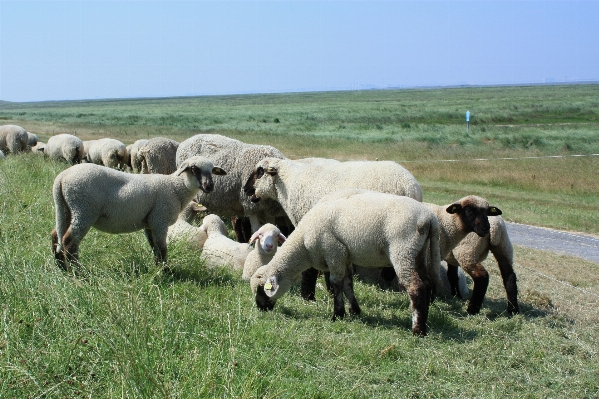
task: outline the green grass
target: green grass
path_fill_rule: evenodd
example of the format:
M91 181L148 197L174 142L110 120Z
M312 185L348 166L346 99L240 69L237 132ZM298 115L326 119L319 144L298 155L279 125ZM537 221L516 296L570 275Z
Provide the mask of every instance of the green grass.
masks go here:
M381 397L599 397L599 265L579 259L516 247L516 261L522 313L512 318L505 314L506 302L499 272L493 260L484 261L492 279L481 315L468 316L465 302L438 299L431 307L428 338L412 338L409 300L405 293L384 291L357 281L356 290L364 315L331 323L333 304L323 288L318 286L316 303L304 303L295 289L278 301L275 311L262 314L254 305L249 287L240 281L240 273L224 269L206 270L196 254L177 244L168 247L172 274L165 274L153 264L151 252L142 232L112 236L92 229L81 244L82 273L76 277L64 273L53 264L49 234L55 223L51 189L53 179L67 165L26 154L0 161L0 397L171 397L312 398ZM290 156L328 156L344 159L391 159L402 161L421 182L427 202L446 203L469 193L484 195L503 209L506 219L597 234L599 202L598 157L499 161L470 161L474 158L585 153L598 153L597 86L584 86L390 91L22 104L0 104L1 123L17 123L45 137L60 131L75 131L83 137L113 136L129 143L139 137L162 135L181 140L197 132L212 131L251 142L270 143ZM478 119L466 137L462 120L466 108ZM458 159L462 162L429 162L442 159Z

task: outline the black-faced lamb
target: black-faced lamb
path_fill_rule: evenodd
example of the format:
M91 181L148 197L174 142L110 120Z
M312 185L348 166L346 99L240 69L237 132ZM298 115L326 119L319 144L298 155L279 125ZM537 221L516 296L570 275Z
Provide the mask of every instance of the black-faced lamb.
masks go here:
M243 268L242 279L245 281L249 281L258 268L267 264L270 262L276 253L278 248L278 243L283 243L286 241L286 237L281 233L279 228L272 224L268 223L260 227L252 236L249 243L255 243L254 249L250 252L245 261Z
M2 151L6 154L14 154L26 151L28 147L28 137L27 133L25 129L19 126L15 125L2 125L0 128L0 151Z
M485 296L489 281L489 276L482 263L487 257L490 250L493 254L498 264L507 296L508 305L507 310L508 314L519 313L517 282L516 275L513 269L513 247L509 238L505 222L499 215L495 217L489 217L490 230L488 235L481 237L473 233L467 235L452 251L446 258L448 266L448 278L451 285L452 294L464 299L465 297L458 288L457 278L458 266L470 275L474 282L473 292L467 309L468 313L475 314L479 312Z
M75 136L70 134L59 134L49 138L43 152L50 158L53 159L63 160L73 165L80 163L83 157L84 145L82 140Z
M60 173L54 181L53 191L56 213L56 226L52 233L52 249L59 266L64 269L68 269L67 262L77 262L79 245L91 227L110 233L127 233L143 229L154 254L156 263L167 261L166 237L169 225L175 223L180 212L200 190L207 193L212 192L215 185L211 175L224 175L225 171L203 157L193 157L183 162L176 172L170 175L141 175L131 174L92 164L82 164L76 165Z
M286 217L280 205L270 200L259 203L252 203L249 198L244 194L243 187L258 162L267 157L284 158L283 154L273 146L249 144L217 134L198 134L180 143L176 157L177 166L190 156L197 155L205 156L216 164L220 165L229 173L210 196L199 193L198 202L207 207L208 211L224 218L236 218L234 229L238 237L238 241L247 243L252 233L265 223L275 223L275 217ZM242 223L247 217L251 223Z
M141 173L166 174L171 174L177 169L176 160L176 154L179 143L170 139L161 137L157 137L149 140L138 149L136 157L141 163Z
M359 314L360 310L353 291L352 280L348 274L352 263L376 267L393 266L400 281L407 289L412 309L412 332L416 335L426 335L428 311L435 290L440 288L442 284L439 279L439 226L436 218L430 210L419 202L411 198L376 192L352 192L344 197L319 203L305 214L285 243L267 265L260 267L252 277L250 283L258 308L262 310L271 310L277 301L290 287L299 274L310 267L329 272L334 299L334 318L345 316L344 295L349 299L351 313Z

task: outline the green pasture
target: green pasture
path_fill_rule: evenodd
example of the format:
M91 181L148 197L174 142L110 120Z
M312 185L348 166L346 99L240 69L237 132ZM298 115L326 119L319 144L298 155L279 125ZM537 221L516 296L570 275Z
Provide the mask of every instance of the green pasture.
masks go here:
M599 395L599 265L582 259L515 247L521 314L509 318L498 268L491 258L484 263L492 278L481 314L468 316L465 303L454 299L437 299L431 307L427 338L412 337L408 295L357 282L355 289L364 314L331 323L333 305L320 280L314 303L305 303L294 289L279 301L273 312L258 312L248 286L240 281L240 272L206 269L196 254L180 244L169 246L170 275L156 265L142 232L113 236L92 229L80 246L82 271L78 276L65 274L55 266L50 249L50 232L55 224L51 187L54 177L68 165L26 153L0 160L0 398L335 398L560 397L593 398ZM84 138L114 137L128 143L142 137L165 136L180 141L199 132L219 133L248 142L272 144L289 157L322 156L344 159L391 159L401 162L420 180L427 201L443 204L471 193L484 196L502 209L507 220L599 235L599 156L572 157L599 153L599 87L595 85L552 86L408 90L33 103L0 103L0 122L22 125L45 140L54 133L69 132ZM468 108L473 116L467 135L464 114Z

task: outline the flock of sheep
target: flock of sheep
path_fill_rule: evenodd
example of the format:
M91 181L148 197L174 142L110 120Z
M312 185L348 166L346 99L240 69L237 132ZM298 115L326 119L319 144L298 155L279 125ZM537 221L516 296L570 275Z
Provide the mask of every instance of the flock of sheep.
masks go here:
M52 249L58 265L66 270L77 264L79 245L91 227L110 233L126 233L143 229L158 264L167 261L167 242L177 240L186 242L191 250L198 250L208 267L225 266L242 271L242 279L249 281L258 309L273 310L276 300L296 284L301 284L301 296L313 301L318 273L324 272L327 287L334 298L334 318L345 316L345 297L349 302L350 313L357 314L361 311L353 289L354 275L381 286L394 286L408 291L412 309L412 333L426 336L429 305L437 292L465 299L468 293L463 270L473 279L473 288L467 311L473 315L480 311L489 281L489 275L481 263L491 251L497 260L507 295L509 315L518 312L516 276L513 270L513 251L500 210L481 197L469 195L445 206L423 203L421 187L410 172L397 163L389 161L363 161L343 162L322 158L288 159L278 150L270 146L249 144L215 134L198 134L180 143L166 138L139 140L129 146L110 138L86 141L69 134L53 135L45 144L38 141L36 136L15 125L0 126L0 154L30 151L66 161L73 165L59 174L54 181L53 191L56 213L56 226L52 233ZM230 239L228 230L221 217L230 218L237 240ZM208 212L199 226L193 223L197 215Z

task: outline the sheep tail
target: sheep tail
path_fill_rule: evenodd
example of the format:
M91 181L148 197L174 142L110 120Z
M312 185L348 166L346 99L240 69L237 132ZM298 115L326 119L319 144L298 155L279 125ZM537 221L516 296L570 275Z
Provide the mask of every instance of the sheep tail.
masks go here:
M429 252L430 250L429 259L430 261L427 266L428 273L434 285L432 301L434 299L435 293L440 294L444 292L444 285L440 275L441 260L440 255L439 225L436 216L431 219L428 238L429 244Z
M67 219L69 212L68 207L64 198L62 190L62 183L61 179L56 179L53 186L53 198L55 203L56 221L57 245L56 249L56 253L62 252L62 243L63 237L65 233L67 223Z

